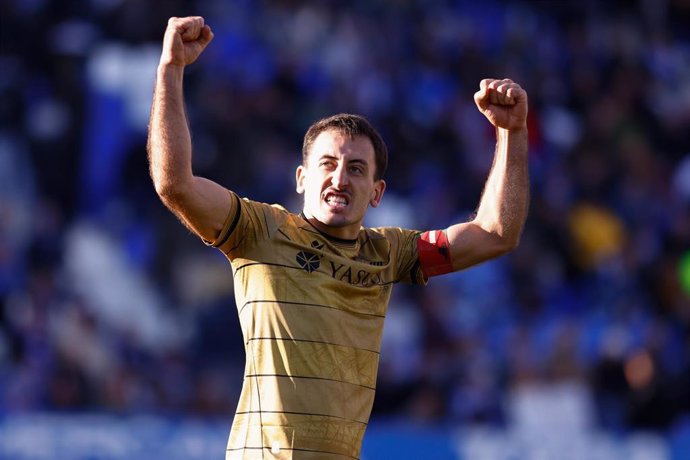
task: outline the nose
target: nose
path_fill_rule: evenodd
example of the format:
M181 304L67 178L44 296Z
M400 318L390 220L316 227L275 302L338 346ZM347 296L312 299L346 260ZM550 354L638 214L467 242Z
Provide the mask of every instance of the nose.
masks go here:
M349 183L349 179L346 166L344 164L340 164L331 174L331 182L334 188L339 189L346 187Z

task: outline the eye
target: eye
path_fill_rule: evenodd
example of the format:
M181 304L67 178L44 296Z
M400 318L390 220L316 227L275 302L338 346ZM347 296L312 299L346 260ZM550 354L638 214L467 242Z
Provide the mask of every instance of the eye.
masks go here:
M328 170L331 170L335 168L335 164L333 161L329 160L324 160L319 163L319 165L320 167Z
M351 174L359 175L363 175L364 173L364 169L363 167L358 165L353 165L355 166L351 166L350 169Z

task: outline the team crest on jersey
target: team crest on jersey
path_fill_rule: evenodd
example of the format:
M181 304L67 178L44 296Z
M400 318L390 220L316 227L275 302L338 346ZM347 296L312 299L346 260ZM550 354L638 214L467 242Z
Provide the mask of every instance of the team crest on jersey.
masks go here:
M304 251L300 251L296 256L296 260L300 267L309 273L313 272L319 268L320 264L319 256L316 254Z

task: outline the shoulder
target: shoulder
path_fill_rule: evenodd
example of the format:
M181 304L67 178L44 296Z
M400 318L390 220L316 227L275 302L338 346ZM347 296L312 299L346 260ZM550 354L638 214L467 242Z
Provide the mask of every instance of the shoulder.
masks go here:
M363 227L360 233L360 237L362 237L374 240L379 240L383 239L388 240L392 238L394 239L407 238L417 236L422 233L417 230L401 228L402 227Z
M245 197L241 198L235 194L238 203L236 212L232 218L232 230L227 232L229 241L226 245L236 252L235 256L240 255L239 250L245 251L252 247L259 242L264 242L274 236L279 229L287 225L294 220L295 215L286 210L281 204L270 204L253 200Z
M406 246L412 244L419 236L421 232L417 230L408 229L397 227L373 227L369 228L363 228L360 232L360 240L363 244L368 243L380 248L386 247L386 248Z
M277 220L282 221L293 218L298 217L293 213L287 210L286 208L279 204L271 204L250 199L250 198L238 196L242 211L246 213L252 213L250 214L270 216Z

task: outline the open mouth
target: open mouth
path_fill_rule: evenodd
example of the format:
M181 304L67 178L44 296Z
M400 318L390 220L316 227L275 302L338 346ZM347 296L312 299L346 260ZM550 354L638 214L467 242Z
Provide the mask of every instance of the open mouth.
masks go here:
M346 195L340 194L329 193L325 195L324 200L329 207L333 209L342 209L346 207L349 203L349 199Z

